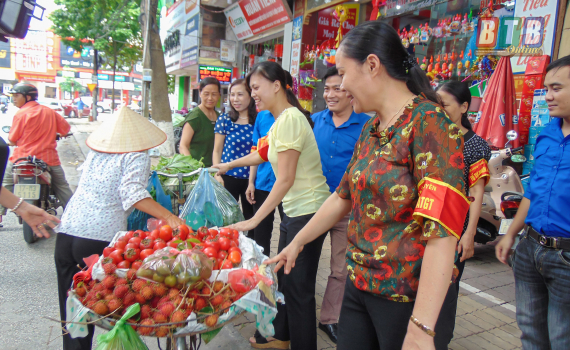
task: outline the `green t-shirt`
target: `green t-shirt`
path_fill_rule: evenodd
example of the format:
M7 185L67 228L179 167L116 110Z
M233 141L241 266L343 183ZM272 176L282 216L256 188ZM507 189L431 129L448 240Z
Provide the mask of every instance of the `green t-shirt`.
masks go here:
M212 157L214 146L214 130L215 122L210 121L200 108L196 106L187 117L185 123L189 123L194 132L190 145L190 153L192 157L197 160L203 159L202 161L206 167L212 166ZM215 115L218 115L217 111Z

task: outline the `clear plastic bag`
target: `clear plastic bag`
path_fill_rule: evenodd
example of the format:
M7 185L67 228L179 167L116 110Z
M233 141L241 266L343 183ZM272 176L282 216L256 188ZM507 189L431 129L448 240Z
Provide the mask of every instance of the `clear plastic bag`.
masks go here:
M202 169L199 178L183 208L180 217L185 219L188 226L195 230L203 226L212 227L216 226L223 227L245 220L238 203L230 193L210 175L206 169Z
M137 273L137 277L156 282L164 283L169 287L177 287L181 288L185 285L189 285L203 279L207 280L212 275L213 262L202 252L195 250L185 250L181 251L167 247L157 251L145 259Z

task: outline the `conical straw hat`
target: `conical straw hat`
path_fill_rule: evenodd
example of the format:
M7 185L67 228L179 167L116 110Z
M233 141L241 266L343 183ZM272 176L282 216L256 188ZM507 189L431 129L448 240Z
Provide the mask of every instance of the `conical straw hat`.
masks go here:
M124 106L110 119L101 124L88 138L86 141L87 146L96 151L104 153L120 153L139 152L153 148L165 142L167 138L166 134L156 126L146 119L126 106Z

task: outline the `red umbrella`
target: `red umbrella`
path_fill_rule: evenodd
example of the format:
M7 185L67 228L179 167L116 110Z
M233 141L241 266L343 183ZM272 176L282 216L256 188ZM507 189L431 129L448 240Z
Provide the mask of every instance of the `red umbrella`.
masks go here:
M518 132L518 119L516 107L515 89L514 79L509 56L502 56L499 61L494 72L491 77L484 93L480 108L478 117L473 125L473 130L491 145L501 148L503 148L507 142L506 133L510 130L514 130ZM512 142L512 146L517 147L521 145L518 139Z

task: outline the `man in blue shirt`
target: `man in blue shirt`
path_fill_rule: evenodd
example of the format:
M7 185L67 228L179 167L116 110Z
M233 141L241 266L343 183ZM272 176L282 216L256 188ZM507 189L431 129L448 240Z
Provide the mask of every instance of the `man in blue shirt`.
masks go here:
M257 166L250 167L249 185L246 191L247 200L254 206L254 214L261 207L271 191L276 180L273 170L269 162L265 162ZM270 249L274 218L274 212L263 219L260 223L254 230L250 230L250 235L253 231L253 237L248 237L255 240L257 244L263 247L265 255L270 256ZM252 140L255 148L259 139L266 136L274 123L275 119L269 111L260 111L257 115L254 127ZM282 219L284 215L282 204L279 204L278 209Z
M335 191L339 184L352 157L355 145L359 138L364 124L371 118L367 115L355 113L345 90L341 87L342 79L339 75L336 67L330 67L323 78L325 86L323 95L328 108L311 116L314 122L314 132L321 159L322 169L331 193ZM341 307L347 275L345 260L347 241L347 234L349 214L330 229L331 247L331 256L330 265L331 269L322 303L319 326L335 344L337 339L337 325Z
M554 118L539 135L534 151L535 165L531 173L531 182L514 220L507 233L496 247L496 255L501 262L505 263L517 234L524 228L524 232L517 247L513 268L515 277L517 321L522 332L521 339L523 349L570 349L570 217L569 213L570 174L570 55L553 62L548 66L544 84L547 90L546 100L550 114Z

